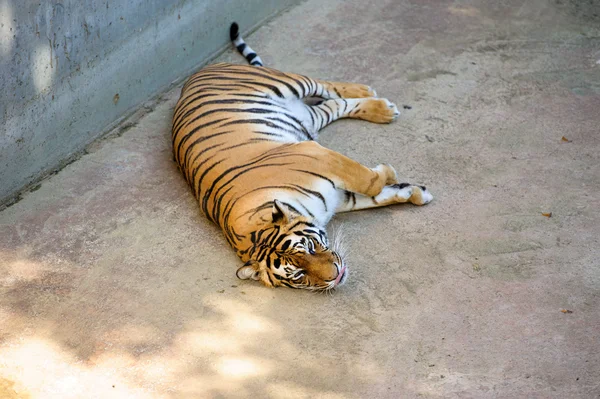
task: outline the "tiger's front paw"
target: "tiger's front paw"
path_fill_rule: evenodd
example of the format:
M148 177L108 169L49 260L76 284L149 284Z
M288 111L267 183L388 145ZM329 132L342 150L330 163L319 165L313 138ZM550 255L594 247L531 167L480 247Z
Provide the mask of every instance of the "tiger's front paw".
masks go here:
M397 173L393 166L389 164L381 164L372 169L384 177L385 185L392 185L396 183L397 183Z

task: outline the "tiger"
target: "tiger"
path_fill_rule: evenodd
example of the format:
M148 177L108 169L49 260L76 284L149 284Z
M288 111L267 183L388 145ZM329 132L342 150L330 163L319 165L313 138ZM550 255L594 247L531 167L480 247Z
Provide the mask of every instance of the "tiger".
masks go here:
M390 164L380 164L371 168L316 143L320 129L340 118L353 118L381 124L393 122L400 114L396 105L384 98L378 98L376 91L367 85L319 80L293 73L286 73L264 66L261 58L249 47L240 34L238 25L234 22L230 27L230 40L247 61L248 65L221 63L206 66L188 78L183 86L173 114L172 127L173 156L206 217L221 228L226 239L243 263L236 271L237 278L257 280L267 287L286 287L325 292L333 290L348 281L349 269L342 250L329 240L325 227L336 213L379 207L399 203L428 204L433 198L425 186L398 182L395 169Z

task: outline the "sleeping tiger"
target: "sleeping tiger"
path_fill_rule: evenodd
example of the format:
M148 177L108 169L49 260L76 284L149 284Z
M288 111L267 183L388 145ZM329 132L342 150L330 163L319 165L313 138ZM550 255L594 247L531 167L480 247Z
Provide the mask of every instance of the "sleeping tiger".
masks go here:
M316 143L319 130L340 118L355 118L377 123L390 123L400 115L397 107L386 99L378 98L375 91L366 85L323 81L264 67L261 59L244 41L239 33L238 24L232 23L230 30L231 41L251 65L238 65L222 63L207 66L189 78L183 87L173 115L172 138L174 157L206 216L221 227L227 240L244 263L237 271L237 278L258 280L267 287L283 286L328 292L347 281L349 270L339 250L330 244L325 227L334 214L344 212L408 202L418 205L428 204L433 198L424 186L398 182L394 168L386 163L370 168ZM311 98L321 100L311 105Z

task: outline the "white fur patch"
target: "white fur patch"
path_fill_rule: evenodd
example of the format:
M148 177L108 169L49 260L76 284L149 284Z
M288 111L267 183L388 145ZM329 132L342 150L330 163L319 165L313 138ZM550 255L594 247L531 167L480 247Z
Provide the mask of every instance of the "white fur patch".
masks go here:
M432 201L433 199L433 197L431 193L427 190L422 190L422 196L423 204L426 204Z

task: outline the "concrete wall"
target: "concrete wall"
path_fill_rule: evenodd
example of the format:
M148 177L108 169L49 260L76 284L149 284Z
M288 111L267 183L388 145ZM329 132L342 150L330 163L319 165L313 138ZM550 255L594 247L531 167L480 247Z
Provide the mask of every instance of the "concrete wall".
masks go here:
M20 190L45 174L60 167L67 160L150 97L168 87L172 82L185 76L228 44L229 25L235 19L245 32L273 14L292 5L298 0L131 0L0 0L0 130L0 204L9 200Z

